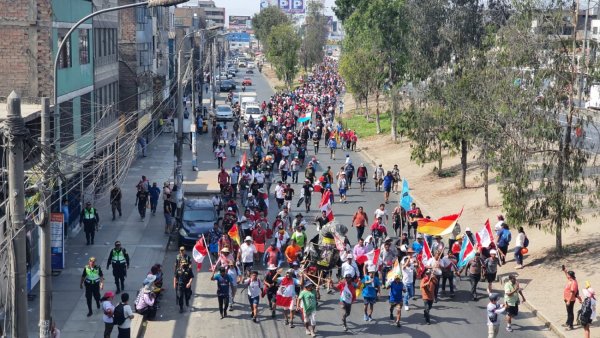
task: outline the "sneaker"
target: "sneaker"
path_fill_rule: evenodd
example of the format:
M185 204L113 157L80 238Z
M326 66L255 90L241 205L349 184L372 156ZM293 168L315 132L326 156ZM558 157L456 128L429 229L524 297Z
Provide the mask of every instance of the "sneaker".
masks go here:
M294 328L295 327L293 323L290 323L289 326L290 328Z
M509 332L513 332L513 329L510 327L506 327L506 331Z
M409 311L409 309L410 309L408 305L405 305L404 308L405 311Z
M348 331L348 329L346 325L343 325L343 331L346 332Z
M364 314L364 321L368 321L368 317L369 319L368 315Z
M393 313L390 313L390 317L389 315L390 320L393 320L394 318Z
M401 328L401 324L398 320L398 322L396 322L396 326L399 328Z
M92 312L88 312L87 315L87 317L89 317L93 315L93 313Z
M305 334L307 335L311 335L311 331L307 329L306 331L305 329Z
M288 325L289 323L289 321L286 317L285 321L285 325Z
M317 336L316 335L316 334L314 331L309 334L313 337Z
M369 322L372 321L372 317L370 316L368 316L368 320Z

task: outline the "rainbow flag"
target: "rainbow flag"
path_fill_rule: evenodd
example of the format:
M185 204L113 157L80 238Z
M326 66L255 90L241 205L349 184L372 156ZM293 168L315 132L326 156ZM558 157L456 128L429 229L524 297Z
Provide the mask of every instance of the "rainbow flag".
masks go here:
M394 262L393 268L387 273L386 278L386 287L389 287L396 277L397 276L398 276L402 279L402 270L400 264L397 259Z
M461 209L460 213L444 216L434 221L430 219L424 218L418 220L418 226L417 231L420 233L426 234L434 236L438 235L443 236L452 233L453 229L456 224L458 219L461 215L463 210Z
M238 245L242 242L241 241L237 224L234 224L230 230L228 232L229 237L233 239Z

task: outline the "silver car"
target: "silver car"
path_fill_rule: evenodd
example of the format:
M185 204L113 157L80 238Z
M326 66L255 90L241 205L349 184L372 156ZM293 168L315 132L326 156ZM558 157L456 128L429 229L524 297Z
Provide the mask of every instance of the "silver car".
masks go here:
M216 109L215 116L216 120L219 121L232 121L233 119L233 112L230 106L226 105L218 105Z

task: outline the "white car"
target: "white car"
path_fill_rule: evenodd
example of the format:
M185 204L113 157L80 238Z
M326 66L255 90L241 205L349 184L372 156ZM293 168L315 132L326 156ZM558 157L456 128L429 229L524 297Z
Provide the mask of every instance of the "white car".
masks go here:
M255 67L255 63L253 62L248 62L247 67L249 69L254 69Z
M250 119L251 116L254 121L258 121L262 116L262 114L259 106L255 104L248 104L245 106L244 113L244 118L246 121Z
M215 112L215 117L217 121L232 121L233 119L233 112L230 106L226 105L218 105Z

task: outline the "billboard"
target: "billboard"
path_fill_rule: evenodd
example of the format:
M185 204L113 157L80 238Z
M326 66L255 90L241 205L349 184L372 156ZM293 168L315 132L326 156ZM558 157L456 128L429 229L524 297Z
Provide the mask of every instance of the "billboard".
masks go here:
M305 12L305 0L278 0L278 6L284 13L291 14L304 14Z
M251 27L251 17L249 16L229 16L229 28L232 29L246 29Z
M260 3L260 8L261 10L270 6L275 6L279 0L261 0Z

